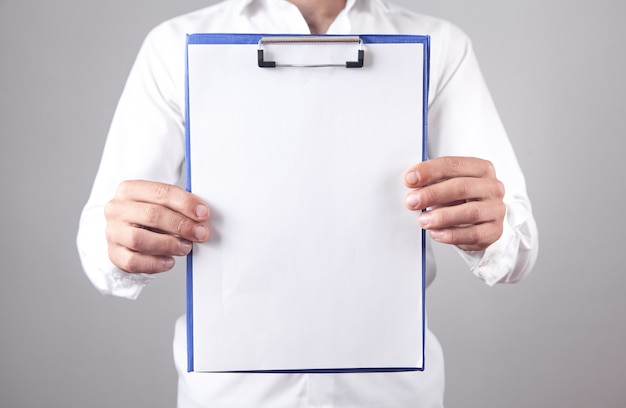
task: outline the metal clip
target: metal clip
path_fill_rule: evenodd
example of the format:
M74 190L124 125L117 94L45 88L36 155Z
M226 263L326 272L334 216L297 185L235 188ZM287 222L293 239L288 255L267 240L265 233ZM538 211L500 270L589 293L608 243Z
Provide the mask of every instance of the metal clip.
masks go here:
M294 67L307 68L330 67L361 68L364 66L364 56L363 41L357 36L295 36L291 37L277 36L263 37L259 40L257 55L259 68ZM336 64L329 63L319 64L290 64L286 63L280 64L274 61L266 61L264 58L264 52L263 45L266 44L329 44L346 43L353 43L359 45L357 59L356 61L347 61L343 64L336 63Z

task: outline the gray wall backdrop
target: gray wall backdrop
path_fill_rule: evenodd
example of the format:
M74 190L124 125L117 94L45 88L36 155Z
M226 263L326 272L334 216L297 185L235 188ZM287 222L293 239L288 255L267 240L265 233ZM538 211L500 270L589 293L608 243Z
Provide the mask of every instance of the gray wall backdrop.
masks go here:
M488 288L468 273L450 249L439 246L440 274L428 294L429 323L440 339L447 357L447 407L626 407L626 337L625 220L624 139L626 131L626 24L626 4L621 0L533 0L514 2L495 0L449 0L433 1L398 1L411 8L454 21L471 35L486 77L524 169L540 230L541 252L534 273L521 284ZM0 238L0 407L171 407L175 405L176 379L170 351L174 320L184 312L184 269L157 279L136 302L104 297L95 291L81 271L74 243L79 213L89 192L114 107L142 39L150 28L166 18L214 3L208 0L164 1L0 0L0 181L1 185Z

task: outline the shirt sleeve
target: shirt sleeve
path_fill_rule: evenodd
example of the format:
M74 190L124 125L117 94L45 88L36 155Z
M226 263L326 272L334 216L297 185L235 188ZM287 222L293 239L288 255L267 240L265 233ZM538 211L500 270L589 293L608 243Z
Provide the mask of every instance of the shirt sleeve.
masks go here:
M151 275L127 273L116 268L109 259L105 231L104 206L113 197L118 186L124 180L148 180L176 184L180 178L184 159L184 120L183 116L184 98L183 78L184 68L184 35L180 45L171 42L180 36L167 35L165 27L158 27L148 35L139 52L117 106L106 141L100 165L88 200L81 214L77 239L78 251L84 271L96 288L103 293L132 299L137 297L141 290L151 279Z
M433 40L433 45L441 48L439 64L431 68L434 76L430 95L429 112L429 154L431 158L445 156L471 156L491 161L495 165L497 178L505 184L504 202L507 210L502 237L484 251L466 251L456 248L473 273L489 285L504 282L515 282L527 274L535 263L538 250L537 228L532 213L531 204L526 191L525 179L480 70L473 48L467 36L454 25L448 24L440 38Z

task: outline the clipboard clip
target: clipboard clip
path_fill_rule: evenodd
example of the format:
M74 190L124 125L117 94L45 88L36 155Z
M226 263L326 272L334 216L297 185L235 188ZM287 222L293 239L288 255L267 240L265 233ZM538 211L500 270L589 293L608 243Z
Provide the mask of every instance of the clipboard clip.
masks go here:
M281 36L272 36L268 37L263 37L259 40L257 53L258 65L261 68L291 67L306 68L331 67L360 68L364 67L364 53L363 42L361 38L357 36L295 36L291 37ZM264 45L275 44L289 45L290 44L353 44L358 45L357 56L357 61L346 61L345 64L337 63L308 64L278 63L274 61L265 60L264 51Z

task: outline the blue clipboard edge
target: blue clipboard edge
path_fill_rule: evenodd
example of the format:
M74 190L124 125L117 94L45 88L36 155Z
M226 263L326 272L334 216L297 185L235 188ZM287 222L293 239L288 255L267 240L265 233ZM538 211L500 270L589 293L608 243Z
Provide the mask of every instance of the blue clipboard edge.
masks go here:
M257 44L262 37L279 36L295 37L300 36L311 36L307 34L244 34L222 33L199 33L187 35L185 59L185 160L186 190L191 192L190 139L190 129L188 59L188 46L198 44ZM372 43L420 43L424 45L423 86L423 116L422 161L428 160L428 104L430 69L430 35L382 34L373 34L371 35L358 35L364 44ZM422 333L422 367L374 368L328 369L272 370L242 371L229 371L229 373L267 373L282 374L305 373L313 374L391 372L421 371L425 370L425 324L423 324ZM186 261L186 303L188 366L188 372L194 372L193 306L193 250L188 255ZM425 322L426 270L426 233L422 229L422 321ZM356 36L352 35L327 35L332 37L351 36Z

